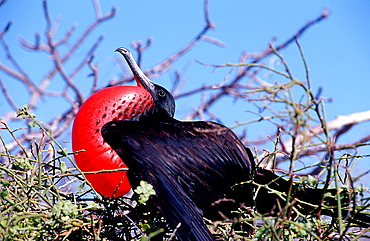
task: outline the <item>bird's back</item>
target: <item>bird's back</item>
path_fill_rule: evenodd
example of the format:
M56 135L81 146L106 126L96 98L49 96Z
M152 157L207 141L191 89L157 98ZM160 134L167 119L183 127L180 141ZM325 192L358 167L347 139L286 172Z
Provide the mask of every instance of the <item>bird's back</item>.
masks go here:
M250 180L251 172L254 168L253 158L249 150L240 141L233 132L223 125L211 122L180 122L175 120L166 122L136 121L119 121L111 122L104 126L102 133L105 141L114 149L129 168L129 178L132 185L138 185L139 181L144 180L153 185L157 193L156 201L162 212L169 222L178 222L183 217L197 220L182 220L190 223L188 229L200 228L201 223L205 226L201 216L211 216L218 212L212 208L217 201L230 199L228 194L232 195L231 188L234 184L244 181ZM162 202L166 203L166 207L160 206ZM185 229L187 224L183 223Z

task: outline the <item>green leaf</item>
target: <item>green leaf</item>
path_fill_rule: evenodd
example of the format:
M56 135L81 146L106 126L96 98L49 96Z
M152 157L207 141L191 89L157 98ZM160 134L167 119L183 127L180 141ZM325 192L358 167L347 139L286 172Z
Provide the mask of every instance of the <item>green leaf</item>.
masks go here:
M78 214L78 206L73 203L69 200L62 200L60 201L54 205L51 211L51 213L57 216L77 216Z
M60 161L59 166L62 173L65 173L67 169L66 163L64 161Z
M4 179L2 179L1 182L4 187L6 187L10 185L10 182L8 180Z
M38 123L34 120L28 123L28 125L32 127L35 127L37 124Z
M141 204L143 204L147 201L148 201L151 195L156 195L156 193L152 185L144 181L141 181L139 186L133 191L138 194L139 194L139 198L138 202Z
M86 201L86 205L87 205L86 209L102 209L104 208L95 202L91 201Z
M64 148L62 149L57 151L57 153L63 156L67 156L68 155L67 150L68 149Z

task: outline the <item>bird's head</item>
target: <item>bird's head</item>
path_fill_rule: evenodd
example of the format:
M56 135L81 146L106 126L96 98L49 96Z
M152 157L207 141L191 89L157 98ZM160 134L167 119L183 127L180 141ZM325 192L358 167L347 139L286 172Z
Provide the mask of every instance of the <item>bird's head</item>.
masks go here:
M171 93L161 86L155 84L144 74L135 61L130 51L122 47L115 50L118 52L124 57L128 64L133 74L138 86L142 87L149 92L152 97L154 101L154 105L149 114L151 120L157 119L159 120L163 120L167 118L171 118L174 116L175 108L175 101Z

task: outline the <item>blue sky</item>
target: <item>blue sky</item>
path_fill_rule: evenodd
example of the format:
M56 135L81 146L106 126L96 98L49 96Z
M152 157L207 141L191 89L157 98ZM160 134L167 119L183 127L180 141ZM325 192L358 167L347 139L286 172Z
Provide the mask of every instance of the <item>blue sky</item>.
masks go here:
M155 81L164 86L171 86L175 70L184 71L184 78L188 80L184 90L197 86L221 82L230 69L215 69L199 65L195 60L211 64L236 63L241 52L257 52L266 48L272 37L277 37L276 44L281 43L290 37L309 20L316 18L325 7L331 12L330 17L310 29L299 40L304 52L309 66L313 89L323 88L322 96L331 97L334 101L326 104L327 114L329 121L339 115L343 115L369 110L370 70L370 25L369 16L370 2L365 0L357 1L249 1L236 0L231 2L209 0L210 17L216 28L206 34L225 43L224 47L202 42L184 56L167 72ZM108 80L122 73L116 62L117 54L113 52L117 47L124 46L129 47L133 40L145 40L149 37L154 38L151 47L145 53L142 65L143 69L150 68L175 52L190 41L204 26L203 1L117 1L109 0L100 3L104 15L115 5L118 10L116 17L97 28L87 40L86 47L79 49L73 59L66 64L66 68L71 66L88 51L89 44L93 43L100 35L104 34L104 40L96 52L95 63L99 62L100 69L99 86L105 86ZM8 0L0 9L0 29L10 20L14 21L10 30L4 38L18 62L37 84L44 75L43 69L50 69L51 65L47 55L43 54L36 55L22 49L18 41L20 37L32 42L36 32L43 34L45 25L42 9L42 1L22 1ZM94 9L91 1L53 0L48 2L52 19L60 18L60 26L56 36L62 37L68 28L77 23L76 35L72 36L72 41L79 37L81 33L94 19ZM243 103L233 104L232 100L225 99L212 110L221 115L223 123L230 126L237 120L243 122L251 118L243 107ZM294 45L281 52L286 59L296 78L304 80L304 68L296 46ZM10 93L17 93L16 103L21 107L27 100L27 91L16 81L1 73L2 80L8 88ZM55 99L50 98L41 104L36 113L39 118L46 121L51 113L55 112L55 106L61 106L65 103L57 103ZM200 102L200 97L178 101L176 117L181 118ZM368 123L354 129L343 141L355 141L358 135L370 134L370 127ZM86 95L91 82L88 78L89 71L87 67L74 81L81 86L86 82ZM10 109L4 99L0 96L0 116ZM252 139L269 134L269 132L249 130ZM54 82L48 89L59 89L58 80ZM0 61L7 64L5 54L0 52ZM369 149L362 148L363 153L370 153ZM70 133L66 133L64 139L68 139Z

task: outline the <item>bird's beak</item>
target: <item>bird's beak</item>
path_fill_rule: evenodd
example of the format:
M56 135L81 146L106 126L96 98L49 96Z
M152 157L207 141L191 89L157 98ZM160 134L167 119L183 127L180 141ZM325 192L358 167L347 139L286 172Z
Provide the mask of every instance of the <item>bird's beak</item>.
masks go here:
M155 88L154 84L143 72L137 64L131 53L128 49L121 47L114 51L118 52L124 57L128 64L133 74L138 86L142 87L148 91L154 98L155 96Z

